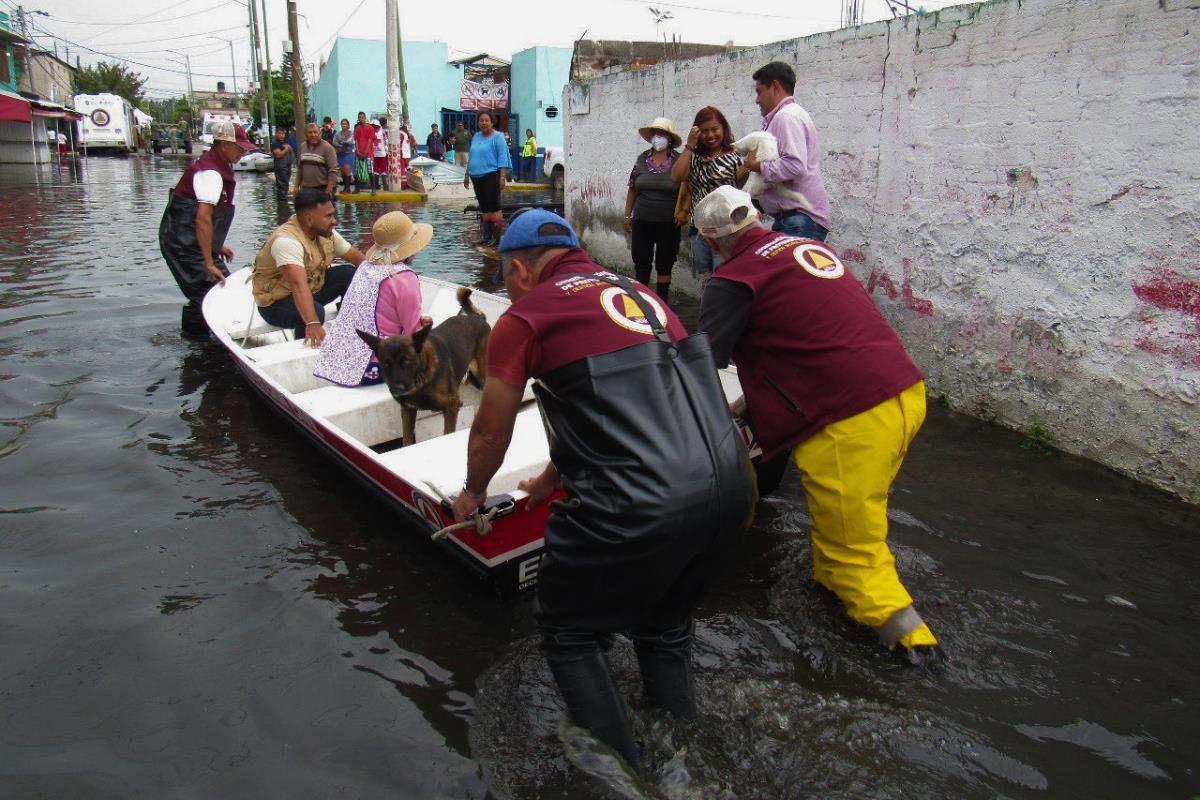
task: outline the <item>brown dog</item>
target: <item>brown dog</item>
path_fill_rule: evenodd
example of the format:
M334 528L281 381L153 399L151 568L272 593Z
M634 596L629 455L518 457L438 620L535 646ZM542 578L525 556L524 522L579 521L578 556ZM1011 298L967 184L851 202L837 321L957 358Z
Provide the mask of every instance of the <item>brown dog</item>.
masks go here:
M456 295L462 311L434 327L426 325L410 335L393 336L385 339L359 330L358 334L371 348L379 362L383 378L392 395L402 405L403 441L405 446L415 443L415 422L418 409L443 411L444 435L456 431L458 413L462 405L460 390L465 378L481 389L486 373L486 350L491 328L485 317L470 301L471 289L460 286Z

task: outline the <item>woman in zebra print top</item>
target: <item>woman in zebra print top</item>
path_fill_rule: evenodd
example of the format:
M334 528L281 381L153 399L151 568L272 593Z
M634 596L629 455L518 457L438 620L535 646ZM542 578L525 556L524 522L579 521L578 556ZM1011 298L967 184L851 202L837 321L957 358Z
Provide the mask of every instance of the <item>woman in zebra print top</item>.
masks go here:
M672 168L672 178L677 181L686 181L686 192L682 207L690 212L706 195L721 185L741 186L736 174L743 157L732 148L733 136L728 123L721 111L709 105L697 112L687 138L686 148ZM700 278L702 291L710 274L721 261L701 239L694 226L688 231L694 267Z

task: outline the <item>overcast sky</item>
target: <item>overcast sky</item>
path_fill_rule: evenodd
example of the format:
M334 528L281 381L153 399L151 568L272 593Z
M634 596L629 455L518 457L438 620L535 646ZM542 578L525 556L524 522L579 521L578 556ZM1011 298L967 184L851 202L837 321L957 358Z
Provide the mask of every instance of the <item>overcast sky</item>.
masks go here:
M534 45L570 47L579 37L642 41L672 35L689 42L744 45L766 44L839 27L842 0L671 0L589 0L585 2L544 0L416 2L400 0L401 26L405 40L446 41L452 59L485 51L505 58ZM27 16L37 42L50 50L54 36L61 56L67 47L72 64L78 55L85 65L117 56L148 79L147 94L152 97L175 96L185 91L184 56L190 58L195 90L212 90L220 79L231 89L234 68L238 90L244 90L249 72L250 51L245 0L21 0L27 12L46 12ZM335 36L383 39L384 0L299 0L301 53L305 64L318 65L331 48ZM276 66L287 31L286 0L266 0L271 62ZM884 0L862 0L864 22L892 17ZM947 0L927 0L919 4L932 11L955 3ZM17 0L0 0L0 8L10 12L15 28ZM672 15L657 27L651 8ZM420 78L409 73L409 84Z

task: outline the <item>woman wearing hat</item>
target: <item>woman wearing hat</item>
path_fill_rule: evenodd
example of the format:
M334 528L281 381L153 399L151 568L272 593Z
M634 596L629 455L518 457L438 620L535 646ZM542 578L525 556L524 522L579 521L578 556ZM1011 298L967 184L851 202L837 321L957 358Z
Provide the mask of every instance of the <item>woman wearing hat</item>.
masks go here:
M403 212L390 212L377 219L372 228L374 244L357 270L345 294L339 312L322 344L314 372L314 376L345 386L377 384L382 380L378 364L366 343L357 334L357 329L385 337L411 333L429 320L421 315L421 293L418 275L410 267L412 260L432 240L433 230L431 224L415 223Z
M637 281L648 285L652 263L657 274L656 292L660 298L667 302L671 278L671 272L680 247L680 226L687 220L687 214L675 212L680 183L670 176L683 138L674 130L671 120L659 117L649 125L639 129L639 133L652 147L638 155L629 179L624 218L625 229L631 233L631 252Z

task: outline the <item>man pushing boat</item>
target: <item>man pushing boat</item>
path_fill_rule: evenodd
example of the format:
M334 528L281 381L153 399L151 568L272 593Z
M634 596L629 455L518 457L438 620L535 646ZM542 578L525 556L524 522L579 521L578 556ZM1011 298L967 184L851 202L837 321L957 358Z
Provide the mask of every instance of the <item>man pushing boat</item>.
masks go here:
M466 480L452 507L456 521L465 521L485 501L489 482L504 460L527 381L532 378L549 439L551 461L542 473L519 484L535 507L561 485L567 498L555 503L545 530L545 550L539 570L536 613L546 658L574 723L586 729L636 767L640 761L625 712L603 656L617 632L627 632L634 642L647 703L689 720L696 715L691 671L692 611L750 523L756 498L753 469L729 413L705 337L689 337L675 314L645 286L607 272L591 261L565 219L540 208L515 214L499 244L503 279L513 304L493 327L487 354L487 378L469 438Z
M201 301L213 285L222 284L229 273L226 264L234 255L224 243L234 217L235 180L231 165L240 160L245 153L256 149L240 125L226 121L213 125L213 146L187 167L171 193L160 223L159 234L160 251L180 289L188 301L182 310L181 329L189 336L207 336L208 329L201 315Z

